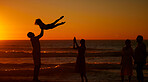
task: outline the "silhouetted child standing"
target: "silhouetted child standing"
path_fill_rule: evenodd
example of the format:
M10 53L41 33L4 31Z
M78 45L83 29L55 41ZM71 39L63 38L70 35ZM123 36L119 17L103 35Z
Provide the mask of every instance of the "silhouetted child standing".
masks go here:
M86 70L85 63L85 55L84 57L86 48L85 45L85 40L83 39L80 40L80 47L77 43L75 38L75 41L74 41L76 44L78 51L78 53L76 63L76 71L80 73L82 81L83 82L84 82L83 76L85 78L86 82L87 82Z
M43 29L41 29L41 33L37 36L34 35L34 33L30 32L26 35L29 37L32 44L33 50L32 52L34 64L35 65L34 68L34 75L33 80L36 81L40 81L38 79L39 71L41 64L41 57L40 48L40 44L39 40L43 35Z
M129 82L131 81L131 77L133 73L133 58L132 60L133 56L133 50L131 46L131 41L127 39L125 42L125 45L127 46L123 47L122 52L121 66L121 76L122 82L124 82L124 75L128 75Z
M39 25L41 29L45 29L45 30L52 29L58 26L64 24L65 22L57 23L58 21L61 20L64 16L62 16L54 22L50 24L45 24L41 21L41 19L36 19L36 21L35 21L35 25ZM57 23L57 24L56 23Z

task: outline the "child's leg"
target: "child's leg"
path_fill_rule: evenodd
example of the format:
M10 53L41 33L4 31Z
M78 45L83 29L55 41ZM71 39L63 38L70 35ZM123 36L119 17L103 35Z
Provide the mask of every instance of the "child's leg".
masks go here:
M65 23L66 22L63 22L59 23L55 25L52 23L53 24L48 24L43 27L45 30L52 29L56 27Z
M65 16L62 16L54 22L51 24L55 24Z
M56 27L65 23L66 22L62 22L57 24L54 26Z
M53 23L45 25L45 27L43 27L45 30L52 29L56 27L65 23L66 22L62 22L55 25L54 23Z

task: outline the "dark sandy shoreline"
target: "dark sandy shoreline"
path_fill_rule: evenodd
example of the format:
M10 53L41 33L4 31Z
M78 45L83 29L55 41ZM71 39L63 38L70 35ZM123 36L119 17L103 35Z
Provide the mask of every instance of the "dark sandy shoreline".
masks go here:
M46 65L42 65L42 68L48 67L52 67L51 68L43 69L40 70L39 78L41 81L42 82L81 82L80 76L79 74L75 72L75 65L74 63L70 63L68 64L62 64L60 65L56 64ZM120 65L102 64L87 64L87 74L89 82L120 82ZM0 71L0 82L32 82L33 70L12 70L10 71ZM144 71L145 77L145 82L147 82L148 80L148 70L147 72L148 67L147 65ZM15 65L15 67L20 67L24 68L24 67L29 66L32 66L33 69L33 67L30 63L30 65L27 64L25 65L23 64L19 65ZM132 78L132 82L136 82L136 74L134 69L134 74ZM0 64L0 67L12 67L13 65L5 65Z
M75 72L75 64L73 63L68 63L66 64L42 64L41 70L40 71L39 78L41 81L42 82L81 82L80 76L79 74ZM90 63L86 65L87 67L87 71L88 81L91 82L121 82L120 77L120 64L118 63L97 63L93 62L95 63ZM33 72L33 64L23 63L21 64L0 64L0 82L32 82ZM121 52L119 51L103 51L105 52L95 53L86 53L85 56L88 57L118 57L118 59L121 55ZM4 52L0 53L0 58L32 58L32 54L31 53L15 52L7 53ZM59 57L76 57L77 53L42 53L42 58ZM148 82L148 73L147 68L148 70L148 65L147 65L144 70L145 78L145 82ZM132 82L137 82L136 77L136 73L134 68L134 74L132 77ZM6 69L8 70L3 70ZM127 77L126 80L127 82Z

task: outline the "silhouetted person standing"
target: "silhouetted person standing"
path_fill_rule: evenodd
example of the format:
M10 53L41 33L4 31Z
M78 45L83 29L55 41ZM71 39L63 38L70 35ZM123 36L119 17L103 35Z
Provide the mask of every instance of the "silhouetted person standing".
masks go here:
M134 58L135 62L134 62L136 65L136 69L138 82L143 82L144 81L143 68L146 63L146 59L147 55L146 50L146 46L143 42L143 36L139 35L138 34L136 41L137 39L138 44L135 50L135 53Z
M73 43L73 49L77 48L75 46L75 44L76 38L74 36Z
M38 79L39 71L41 64L41 57L40 48L40 44L39 40L43 35L43 29L41 29L41 33L37 36L34 35L34 33L30 32L26 35L29 37L32 44L33 50L32 52L33 56L34 66L35 64L34 69L34 75L33 80L36 81L40 81Z
M45 29L45 30L52 29L58 26L64 24L65 22L57 23L58 21L61 20L64 16L62 16L54 22L50 24L45 24L41 21L41 19L36 19L36 21L35 21L35 25L39 25L41 29ZM57 23L57 24L56 23Z
M123 47L122 52L121 66L121 76L122 82L124 82L124 76L127 75L128 75L129 82L131 81L131 77L133 73L133 58L132 60L133 56L133 50L131 46L131 41L127 39L125 42L125 45L127 46Z
M79 72L81 76L82 82L84 82L84 78L85 78L85 80L87 82L87 76L86 76L86 65L85 65L85 50L86 50L86 47L85 47L85 40L83 39L80 40L80 46L77 43L75 38L75 42L78 50L77 60L76 60L76 71ZM85 77L83 78L83 77Z

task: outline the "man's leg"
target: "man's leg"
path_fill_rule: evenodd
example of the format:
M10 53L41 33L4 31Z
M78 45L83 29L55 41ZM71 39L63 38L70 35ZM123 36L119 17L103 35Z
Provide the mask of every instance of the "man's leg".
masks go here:
M137 78L138 82L140 82L141 78L140 80L140 64L137 64L136 70L137 74Z
M121 81L124 82L124 75L121 75Z
M143 82L144 78L143 71L143 66L145 65L141 64L140 63L139 69L140 67L139 71L140 69L140 78L141 82Z
M33 80L38 80L37 75L37 66L35 64L34 71L34 75Z
M33 80L38 80L39 71L40 67L40 65L35 65L34 70L34 76Z
M131 75L129 75L128 78L129 82L131 82Z

